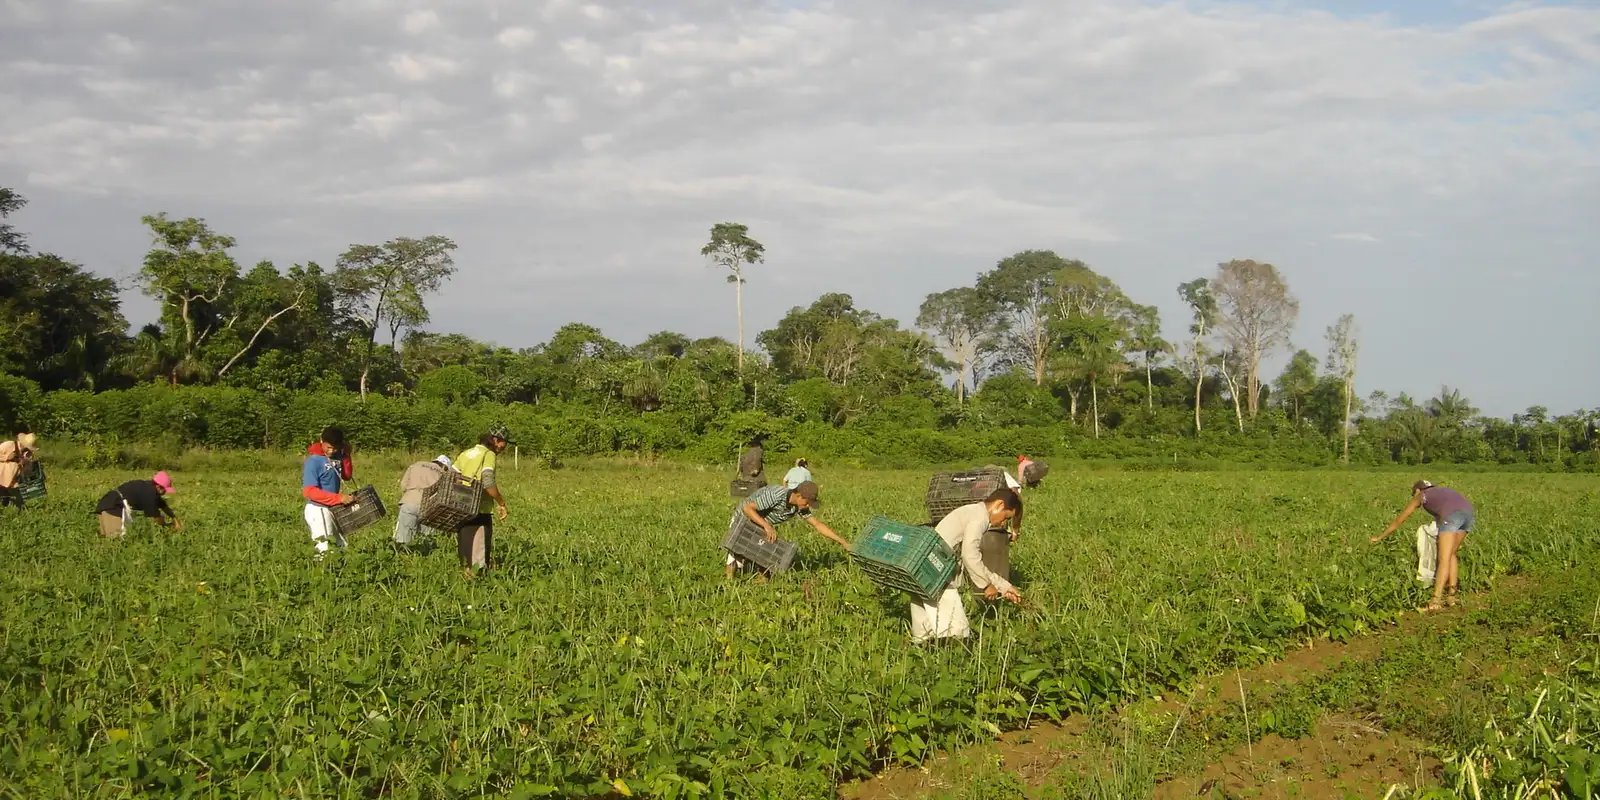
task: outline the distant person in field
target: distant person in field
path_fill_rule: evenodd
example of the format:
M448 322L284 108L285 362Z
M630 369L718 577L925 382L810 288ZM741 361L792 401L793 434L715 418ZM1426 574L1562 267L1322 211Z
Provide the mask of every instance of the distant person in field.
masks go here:
M500 522L508 518L508 507L496 480L496 459L512 442L508 429L503 425L496 425L481 436L477 445L463 452L454 459L454 468L464 476L479 481L483 491L478 515L468 520L457 529L458 556L467 578L475 577L474 569L484 573L492 567L493 527L497 515Z
M1438 545L1433 597L1424 610L1433 611L1448 605L1455 605L1458 599L1459 552L1465 537L1475 526L1475 508L1461 493L1449 488L1435 485L1427 480L1419 480L1412 486L1412 499L1381 534L1370 538L1371 543L1377 543L1392 534L1419 508L1425 509L1435 518L1438 530Z
M813 481L813 475L808 466L808 460L804 458L798 458L791 469L784 475L783 484L791 490L803 483Z
M757 490L736 506L731 524L740 514L763 529L769 543L778 540L775 526L798 517L805 520L817 533L849 550L851 544L814 516L813 512L820 504L818 484L807 481L792 489L781 484L764 487ZM726 558L725 578L731 579L737 570L745 568L745 562L729 553Z
M764 470L764 452L761 438L752 439L748 448L741 456L738 463L739 478L753 481L759 486L766 486L766 480Z
M452 461L448 456L440 455L432 460L415 462L404 471L399 482L401 495L393 541L402 546L410 546L421 529L420 513L423 495L426 490L433 487L452 467Z
M311 447L302 467L302 495L305 501L304 515L314 547L316 560L322 560L333 544L343 549L347 544L345 538L338 532L330 508L355 502L353 495L340 493L348 464L348 453L339 461L344 441L342 431L332 426L324 430L320 440Z
M22 485L32 477L35 466L33 449L35 442L33 434L24 431L19 433L12 439L0 443L0 507L13 506L19 510L23 509L25 504L22 494Z
M318 441L307 446L307 454L325 456L337 465L341 479L347 481L353 479L353 443L348 441L341 427L328 426L323 430Z
M160 471L148 479L128 481L102 496L95 508L100 536L107 538L120 538L124 536L132 522L134 512L142 513L159 525L181 531L183 526L164 498L175 492L172 479L166 471Z
M958 555L960 566L937 600L930 602L914 597L911 603L911 639L918 644L934 639L963 638L970 635L970 627L958 589L964 576L990 600L1002 598L1013 603L1021 603L1021 594L1006 578L989 569L980 553L985 534L992 529L1005 527L1022 509L1022 501L1017 492L1008 488L1000 488L991 493L984 501L971 503L954 510L934 527L940 538Z

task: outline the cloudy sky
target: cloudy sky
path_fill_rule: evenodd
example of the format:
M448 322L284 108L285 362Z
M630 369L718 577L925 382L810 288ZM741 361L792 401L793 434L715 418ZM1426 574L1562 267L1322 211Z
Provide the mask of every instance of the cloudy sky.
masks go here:
M658 329L734 337L732 291L697 253L714 221L742 221L768 250L746 293L751 334L826 290L850 292L863 307L909 322L925 294L964 284L1008 254L1035 247L1082 259L1161 311L1171 336L1187 324L1174 287L1233 257L1276 263L1303 304L1294 343L1322 355L1324 329L1342 312L1356 313L1363 339L1362 386L1427 395L1449 383L1490 413L1600 406L1600 4L1356 0L1140 3L1129 0L981 0L580 2L569 0L212 0L0 0L0 180L32 203L14 221L36 245L119 279L132 275L149 243L139 215L200 216L239 240L239 260L332 263L349 244L442 233L458 242L459 276L433 304L435 326L512 346L535 345L566 321L588 322L629 344ZM149 318L150 303L129 294L130 317Z

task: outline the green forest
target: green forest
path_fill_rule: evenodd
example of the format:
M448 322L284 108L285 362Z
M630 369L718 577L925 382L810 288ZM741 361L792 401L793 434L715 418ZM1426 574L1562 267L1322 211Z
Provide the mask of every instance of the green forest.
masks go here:
M709 273L727 279L729 323L737 320L739 341L692 338L666 329L629 345L588 324L568 323L537 347L513 349L430 328L428 301L455 275L454 242L438 234L351 246L332 264L241 264L230 254L237 242L199 218L143 217L152 242L134 283L161 308L158 321L130 331L115 282L52 254L34 251L16 218L26 198L0 187L0 424L81 442L110 459L124 445L220 449L293 447L325 424L341 423L362 447L432 450L469 440L492 420L511 424L528 456L549 459L617 453L722 462L756 435L771 449L857 464L947 463L1029 454L1152 465L1490 464L1594 471L1597 408L1558 414L1538 405L1505 419L1482 415L1460 391L1443 386L1430 398L1362 386L1358 317L1333 319L1315 350L1289 348L1300 306L1281 272L1271 264L1240 258L1173 288L1189 309L1188 319L1166 321L1089 264L1048 251L1026 250L1000 258L970 284L929 293L909 323L859 308L849 294L830 292L789 310L773 328L744 336L744 282L760 279L765 248L743 224L714 224L701 248ZM1264 374L1262 364L1289 354L1281 374Z

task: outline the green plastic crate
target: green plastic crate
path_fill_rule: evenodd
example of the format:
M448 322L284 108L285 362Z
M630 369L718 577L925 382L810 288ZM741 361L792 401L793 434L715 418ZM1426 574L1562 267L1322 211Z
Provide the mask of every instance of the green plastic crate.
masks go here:
M876 516L869 520L851 549L851 558L874 583L890 588L903 590L925 600L936 599L955 575L958 566L955 555L933 528L902 523L880 516Z

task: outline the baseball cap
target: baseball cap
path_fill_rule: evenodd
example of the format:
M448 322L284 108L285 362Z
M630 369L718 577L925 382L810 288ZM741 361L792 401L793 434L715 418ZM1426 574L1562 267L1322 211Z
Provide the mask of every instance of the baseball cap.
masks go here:
M1419 480L1412 487L1413 491L1421 491L1433 487L1434 484L1426 480Z
M492 437L501 439L505 441L509 444L517 443L512 439L508 428L503 424L497 423L489 428L488 435Z
M453 461L447 456L441 454L434 459L434 461L448 468L453 468Z
M161 489L164 494L171 494L175 492L172 480L167 471L159 471L152 477L152 481Z
M792 491L807 499L811 503L816 504L820 504L819 489L818 485L813 481L804 481L797 485Z

